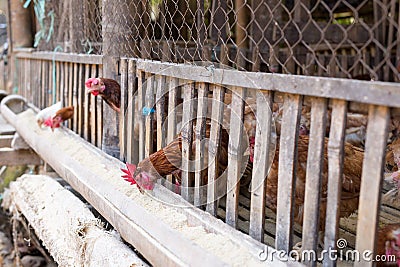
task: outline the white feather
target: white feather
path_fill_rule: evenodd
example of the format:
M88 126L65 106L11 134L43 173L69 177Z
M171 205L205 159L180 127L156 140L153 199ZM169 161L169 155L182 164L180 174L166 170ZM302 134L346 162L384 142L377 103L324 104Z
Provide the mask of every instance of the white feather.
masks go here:
M61 102L58 102L53 105L45 108L37 113L36 118L37 121L42 121L42 122L49 118L49 117L53 117L56 113L56 112L62 108Z

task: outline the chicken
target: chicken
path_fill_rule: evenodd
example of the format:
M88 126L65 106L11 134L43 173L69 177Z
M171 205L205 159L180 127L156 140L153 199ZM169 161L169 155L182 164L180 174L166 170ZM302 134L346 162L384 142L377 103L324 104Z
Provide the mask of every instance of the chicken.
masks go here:
M352 214L358 207L358 202L361 180L362 163L364 154L363 150L345 142L345 148L342 189L340 217L346 217ZM300 135L298 141L298 149L297 172L295 192L294 220L302 226L303 221L303 216L306 176L306 169L308 153L309 136ZM266 197L267 207L275 211L277 207L278 177L279 149L279 143L276 148L275 155L270 171L267 178ZM328 175L328 161L327 148L328 138L325 138L325 148L323 161L323 165L321 195L320 219L319 230L324 231L326 211L326 207Z
M387 260L384 262L377 262L377 266L395 266L400 267L400 223L396 223L394 224L389 224L381 228L378 233L377 248L376 255L380 255L376 257L381 259L383 258Z
M389 172L393 172L399 170L400 168L400 139L397 139L387 146L386 156L386 160L385 171Z
M120 112L121 100L121 91L120 86L118 82L112 79L104 78L90 78L84 83L87 89L87 93L90 93L95 96L100 95L105 102L116 112Z
M39 127L43 127L42 126L45 122L47 120L55 115L58 110L62 108L61 102L58 102L53 105L48 107L38 112L36 116L37 123Z
M122 171L126 174L122 177L132 184L136 184L141 192L144 190L152 190L157 179L173 174L180 185L181 181L182 148L182 137L180 132L177 137L165 147L139 162L137 166L126 162L127 169ZM220 148L218 156L218 177L223 173L226 168L228 160L228 143L229 137L227 131L223 129L221 132L221 139ZM206 126L206 138L210 138L211 121L207 119ZM208 144L205 145L204 162L205 166L208 166ZM207 168L202 171L202 185L207 184ZM195 132L193 131L192 153L195 154L196 147L195 146Z
M45 126L50 127L53 132L54 130L54 128L58 128L60 127L62 122L72 118L74 113L74 108L75 107L72 106L68 107L62 108L57 111L53 117L49 117L44 123Z

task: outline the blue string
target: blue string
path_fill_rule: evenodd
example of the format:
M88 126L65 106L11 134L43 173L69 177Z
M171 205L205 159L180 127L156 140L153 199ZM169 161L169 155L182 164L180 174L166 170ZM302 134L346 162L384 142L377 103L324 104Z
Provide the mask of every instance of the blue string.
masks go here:
M142 113L144 116L147 116L155 112L155 109L154 108L144 107L143 106Z

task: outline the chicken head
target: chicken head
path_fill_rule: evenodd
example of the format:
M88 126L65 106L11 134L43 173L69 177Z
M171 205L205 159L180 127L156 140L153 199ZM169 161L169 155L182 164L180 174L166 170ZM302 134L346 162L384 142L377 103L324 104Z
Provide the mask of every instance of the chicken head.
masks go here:
M143 171L143 172L138 169L135 164L126 163L126 165L127 169L120 169L126 174L121 177L132 185L136 184L140 192L143 193L143 189L148 190L153 190L154 186L154 182L150 175Z
M86 88L88 89L86 93L90 93L95 96L99 95L99 94L105 90L105 86L103 82L98 78L89 78L85 83Z
M377 254L386 256L386 264L377 264L380 266L386 266L388 262L393 262L395 259L396 266L400 266L400 224L389 224L379 230L378 237Z

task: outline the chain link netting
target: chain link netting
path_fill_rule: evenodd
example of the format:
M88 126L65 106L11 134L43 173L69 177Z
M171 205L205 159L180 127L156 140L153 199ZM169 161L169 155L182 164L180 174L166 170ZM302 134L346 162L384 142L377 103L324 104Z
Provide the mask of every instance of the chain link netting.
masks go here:
M54 11L55 15L53 36L48 43L41 41L40 50L54 50L58 44L67 52L90 53L145 58L171 62L215 61L243 70L297 74L388 81L398 81L400 77L399 1L391 0L342 0L338 1L324 0L143 0L92 0L77 3L77 1L54 1L46 2L46 8Z

